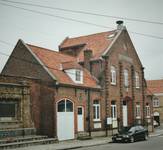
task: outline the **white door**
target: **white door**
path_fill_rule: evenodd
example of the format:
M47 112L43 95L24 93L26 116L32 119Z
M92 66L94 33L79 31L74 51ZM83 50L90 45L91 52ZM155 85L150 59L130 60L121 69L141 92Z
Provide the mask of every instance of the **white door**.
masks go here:
M81 132L79 131L84 131L84 110L82 106L79 106L78 109L78 118L77 116L78 122L78 131Z
M123 125L124 127L128 126L128 116L127 109L127 105L123 105Z
M74 139L74 118L73 103L69 100L65 99L60 101L57 103L57 132L58 140L63 140Z

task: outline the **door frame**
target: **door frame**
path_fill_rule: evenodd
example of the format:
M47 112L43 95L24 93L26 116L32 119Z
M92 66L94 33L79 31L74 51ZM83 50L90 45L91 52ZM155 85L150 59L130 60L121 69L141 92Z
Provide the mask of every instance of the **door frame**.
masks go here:
M79 105L81 106L77 106L77 130L78 132L82 132L83 131L78 131L78 108L82 108L82 118L83 130L84 132L85 127L84 114L85 116L84 107L85 106Z
M73 106L73 127L74 125L73 133L74 133L73 137L75 138L75 104L71 99L67 98L62 98L56 102L56 110L55 108L56 112L56 134L58 138L58 127L57 124L58 124L57 120L58 122L57 113L59 113L58 110L58 103L63 100L67 101L67 100L71 102L72 102ZM66 101L65 103L65 114L66 112Z

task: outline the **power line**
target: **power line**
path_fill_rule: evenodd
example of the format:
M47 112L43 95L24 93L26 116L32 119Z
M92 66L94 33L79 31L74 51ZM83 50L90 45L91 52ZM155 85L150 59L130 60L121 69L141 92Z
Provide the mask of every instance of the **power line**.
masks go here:
M108 29L109 28L114 29L114 28L106 26L93 23L85 21L78 20L73 18L64 17L60 16L47 13L43 12L30 9L23 8L18 6L8 4L0 3L2 5L3 5L19 9L24 10L26 11L35 13L48 16L57 18L70 21L76 22L84 24L92 25L94 26ZM128 32L132 32L131 33L139 35L153 38L158 39L163 39L163 37L153 35L141 33L128 30L130 31Z
M85 21L83 21L71 18L61 16L55 15L48 13L40 11L32 10L33 9L28 9L21 7L13 5L1 3L0 1L1 6L2 5L9 6L15 8L23 10L30 12L33 12L39 14L48 16L57 18L70 21L77 22L79 23L91 25L103 28L107 28L108 29L109 28L114 29L114 28L106 26L93 23Z
M60 8L56 7L46 6L36 4L21 2L16 2L8 0L0 0L0 1L12 3L17 4L32 6L43 8L46 8L54 10L58 10L68 12L82 14L97 16L109 18L119 19L131 21L138 22L140 22L154 24L163 25L163 22L151 21L140 19L133 18L123 17L116 16L103 14L95 13L84 11L75 10Z

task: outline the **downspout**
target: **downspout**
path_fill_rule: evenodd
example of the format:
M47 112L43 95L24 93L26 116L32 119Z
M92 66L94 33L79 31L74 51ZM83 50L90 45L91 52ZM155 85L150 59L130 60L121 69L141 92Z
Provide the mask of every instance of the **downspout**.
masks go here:
M88 89L87 100L88 104L87 102L88 112L87 118L88 124L88 129L89 135L91 138L91 124L90 111L90 107L91 103L90 105L91 100L90 95L90 89Z
M143 107L143 125L145 125L145 100L144 87L144 67L141 68L142 74L142 93Z
M122 76L122 71L123 67L121 62L119 62L119 83L120 81L119 85L120 89L119 88L120 92L120 118L117 120L119 120L118 129L119 131L123 126L123 114L122 110L123 104L123 89L122 84L123 86L122 81L123 81L122 78L123 74Z
M135 120L135 104L134 106L135 102L135 95L134 91L135 87L134 89L135 85L134 78L134 67L132 64L131 69L131 75L132 89L132 119L133 121L131 122L135 124L136 123Z

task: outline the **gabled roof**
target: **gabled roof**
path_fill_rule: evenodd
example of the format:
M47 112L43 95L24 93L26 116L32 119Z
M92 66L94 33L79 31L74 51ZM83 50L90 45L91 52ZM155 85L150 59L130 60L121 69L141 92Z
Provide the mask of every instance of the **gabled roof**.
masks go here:
M83 51L84 50L88 49L92 50L93 54L93 60L99 59L112 42L116 36L117 32L117 30L113 30L115 31L110 31L98 33L90 35L77 37L73 38L67 38L63 41L59 47L60 49L60 51L71 48L72 47L78 46L82 47L82 48L77 57L79 58L79 61L83 61L84 60ZM113 35L115 36L112 36Z
M147 80L147 86L150 91L155 94L156 93L163 93L163 79L159 79L161 80Z
M26 44L39 59L48 69L55 77L59 83L63 84L80 86L85 87L95 88L99 88L98 84L96 82L95 78L85 69L77 63L77 59L74 57L54 51L44 48L43 48L36 46L28 44ZM83 76L84 74L83 80L83 84L78 84L74 83L71 79L64 71L64 69L71 69L69 68L78 69L82 69L83 71Z

